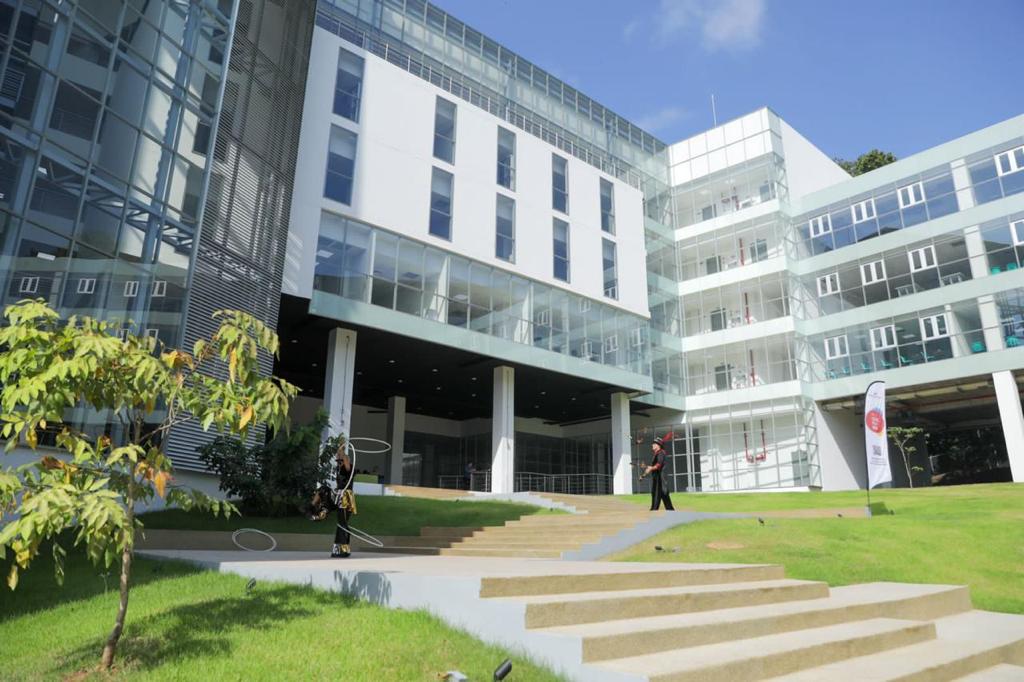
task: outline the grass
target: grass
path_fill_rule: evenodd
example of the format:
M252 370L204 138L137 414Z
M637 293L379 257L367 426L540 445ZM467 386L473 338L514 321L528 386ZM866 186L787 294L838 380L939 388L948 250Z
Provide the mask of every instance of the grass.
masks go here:
M864 582L886 581L969 585L976 608L1024 614L1024 484L992 484L917 489L880 490L872 492L874 518L767 519L763 528L755 519L713 520L678 526L610 558L614 560L783 564L789 578L823 580L833 586ZM677 495L676 507L706 511L734 511L855 506L858 499L863 503L863 493L822 493L715 495ZM711 549L709 542L740 546L734 549ZM656 552L655 545L680 551Z
M388 496L358 496L357 501L358 514L352 519L352 525L365 532L375 535L418 535L422 526L449 527L476 527L502 525L507 521L538 513L565 513L525 504L509 502L467 502ZM227 519L206 514L190 513L179 510L166 510L142 514L141 520L147 528L158 529L226 531L255 527L270 533L294 533L331 534L334 530L334 521L314 522L302 517L280 517L234 516Z
M66 584L62 589L53 583L52 565L41 559L22 578L18 589L0 596L0 676L5 680L179 680L202 679L263 680L437 680L436 674L457 668L475 680L491 679L491 672L508 654L500 648L483 644L465 632L453 630L425 612L393 611L308 587L261 582L247 595L245 578L199 570L184 564L137 559L126 627L112 675L96 672L102 645L112 626L117 604L116 571L112 571L107 592L98 570L80 556L69 557ZM554 681L562 678L514 656L514 670L509 680Z
M838 492L751 493L686 493L674 494L673 503L677 509L711 512L740 512L832 508L866 507L865 491L843 491ZM638 504L650 506L651 494L634 494L615 498ZM877 490L872 492L872 503L880 502L886 495L893 494L899 495L903 490Z

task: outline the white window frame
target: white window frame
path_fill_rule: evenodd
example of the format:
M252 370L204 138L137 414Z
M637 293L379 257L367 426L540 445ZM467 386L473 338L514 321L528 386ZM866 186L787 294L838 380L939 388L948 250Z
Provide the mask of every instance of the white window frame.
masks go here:
M826 338L824 341L825 356L827 360L832 360L849 356L849 349L847 335L843 334L837 336Z
M551 310L543 310L538 313L536 317L535 324L546 327L551 327Z
M19 284L19 294L34 294L38 292L40 276L27 276L21 278Z
M851 217L854 224L867 221L875 218L877 214L874 199L869 199L856 203L851 206ZM858 208L860 213L858 217Z
M873 351L884 350L897 347L895 325L891 324L873 328L870 331L871 346ZM886 338L887 336L891 337L891 342Z
M589 340L584 340L581 345L581 357L588 360L594 358L593 347L593 343Z
M947 313L941 313L931 316L920 318L919 322L922 341L927 341L949 337L949 318ZM934 329L934 333L929 333L929 328ZM943 329L939 330L940 322Z
M877 260L867 263L861 264L860 269L862 284L867 285L876 283L886 281L887 277L884 260ZM866 274L869 268L873 276L871 280L867 279Z
M96 278L80 278L77 283L77 294L92 294L95 292Z
M809 224L810 237L815 238L832 232L832 227L830 215L827 213L810 219Z
M912 250L908 252L908 259L910 270L913 273L937 267L937 262L935 250L933 245L927 245L927 246ZM919 258L921 264L919 266L915 261L915 255Z
M899 188L897 192L899 205L901 209L912 207L925 202L925 196L922 182L916 182Z
M153 284L152 298L164 297L166 296L167 284L167 280L156 280Z
M124 287L123 293L124 297L129 298L135 298L138 294L139 284L139 280L130 280L125 282Z
M630 331L630 345L633 347L639 347L643 346L643 329L639 327Z
M1024 220L1019 220L1010 223L1010 227L1012 240L1015 246L1024 246Z
M145 331L145 336L150 338L159 339L159 332L158 328L147 328Z
M1024 168L1017 160L1016 156L1018 152L1024 157L1024 146L1020 146L994 155L994 157L997 173L999 177L1020 171ZM1000 160L1004 156L1007 160L1010 170L1004 172Z
M126 342L129 335L129 328L121 328L116 331L116 335L122 342Z
M835 294L840 292L840 283L838 271L817 277L817 288L819 298L830 295ZM834 288L830 285L834 282Z
M619 351L618 336L614 334L604 338L603 345L603 349L604 353L610 353Z

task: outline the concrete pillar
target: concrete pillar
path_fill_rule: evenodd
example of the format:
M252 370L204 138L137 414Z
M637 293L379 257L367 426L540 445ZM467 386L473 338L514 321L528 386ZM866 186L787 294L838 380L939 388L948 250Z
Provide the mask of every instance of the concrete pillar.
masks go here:
M402 484L405 423L406 417L406 398L402 396L393 396L388 399L387 430L387 438L391 446L389 462L388 482L397 485Z
M514 458L515 436L514 393L514 369L505 365L494 368L493 379L492 453L491 474L491 493L514 493Z
M633 494L633 479L631 461L630 408L627 394L619 392L610 395L612 436L611 440L612 452L612 493L617 494Z
M984 241L979 226L971 226L964 229L965 244L971 269L971 273L972 279L977 279L988 276L990 274Z
M979 317L982 326L986 350L992 351L1005 348L1005 343L998 305L992 295L986 295L978 298Z
M328 413L329 421L327 429L329 435L336 435L340 433L351 435L352 404L355 370L356 332L341 328L335 328L330 331L328 338L327 366L325 376L324 407Z
M1024 482L1024 416L1018 386L1012 371L1006 370L993 373L993 381L1011 470L1012 480L1016 482Z
M951 171L958 202L959 210L963 211L975 206L975 203L969 175L964 159L957 159L951 163Z

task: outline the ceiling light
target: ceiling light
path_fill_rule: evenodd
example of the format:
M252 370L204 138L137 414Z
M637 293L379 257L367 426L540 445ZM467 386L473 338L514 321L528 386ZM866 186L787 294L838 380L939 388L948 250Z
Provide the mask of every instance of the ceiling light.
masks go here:
M472 378L471 376L471 381L476 381L477 379L477 377L473 376Z
M436 390L440 391L442 389L440 388L442 387L438 386L437 385Z
M403 383L404 380L400 378L398 380L397 378L397 383Z
M388 360L389 364L395 364L396 361L394 359L390 359Z
M476 393L472 393L471 396L472 397L476 397L477 395Z
M290 343L294 344L298 343L298 339L292 339L291 338Z
M539 405L533 405L534 409L539 409Z
M317 363L312 363L312 367L316 368L318 366Z
M432 372L435 373L439 372L438 371L438 369L436 368L432 368Z

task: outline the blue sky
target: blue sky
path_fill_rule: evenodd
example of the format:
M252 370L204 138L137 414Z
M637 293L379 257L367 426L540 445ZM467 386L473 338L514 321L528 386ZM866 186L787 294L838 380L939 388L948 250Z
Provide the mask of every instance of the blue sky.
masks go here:
M710 95L715 93L720 123L767 104L828 155L852 158L873 147L889 150L901 158L985 126L1024 113L1024 0L435 0L438 5L670 143L712 126Z

